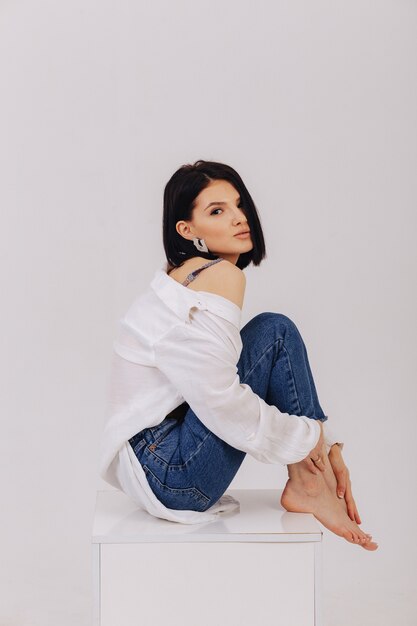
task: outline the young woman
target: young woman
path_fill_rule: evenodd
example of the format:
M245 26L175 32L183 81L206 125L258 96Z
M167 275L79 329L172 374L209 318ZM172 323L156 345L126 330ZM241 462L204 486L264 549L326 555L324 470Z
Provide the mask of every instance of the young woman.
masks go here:
M260 222L254 202L238 173L225 164L200 160L193 164L180 167L167 183L164 193L163 240L167 261L155 274L147 290L138 296L120 322L114 348L108 399L108 417L102 440L100 475L108 482L123 491L150 514L176 522L198 523L217 519L219 513L236 509L240 503L225 493L247 453L262 462L287 465L289 477L281 498L281 505L288 511L309 512L334 533L369 550L376 550L377 544L358 526L361 522L352 493L348 470L342 458L342 444L332 433L319 402L304 342L294 322L282 313L264 312L256 315L240 330L245 284L244 268L250 264L259 265L265 256L265 245Z

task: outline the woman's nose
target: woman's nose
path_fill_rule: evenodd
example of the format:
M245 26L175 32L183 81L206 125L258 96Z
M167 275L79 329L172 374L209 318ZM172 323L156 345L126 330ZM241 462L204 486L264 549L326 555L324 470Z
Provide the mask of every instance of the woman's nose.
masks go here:
M236 209L235 214L235 221L236 219L239 223L240 222L242 221L247 222L246 216L242 209Z

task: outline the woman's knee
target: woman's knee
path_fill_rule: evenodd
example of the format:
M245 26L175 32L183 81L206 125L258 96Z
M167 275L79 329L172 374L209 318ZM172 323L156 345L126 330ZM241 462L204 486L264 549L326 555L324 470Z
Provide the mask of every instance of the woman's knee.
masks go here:
M242 337L249 341L264 335L273 333L274 337L284 340L288 332L300 334L297 327L293 320L283 313L273 312L261 312L253 317L241 330Z

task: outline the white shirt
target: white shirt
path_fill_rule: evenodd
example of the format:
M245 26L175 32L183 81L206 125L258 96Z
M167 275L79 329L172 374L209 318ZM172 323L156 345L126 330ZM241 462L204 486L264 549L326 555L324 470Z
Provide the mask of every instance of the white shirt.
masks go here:
M99 474L104 480L124 492L151 515L176 522L197 523L217 520L220 512L238 509L240 503L229 495L225 495L205 512L169 509L158 500L150 487L143 469L128 440L142 429L160 424L173 409L186 401L205 426L224 441L264 463L283 464L295 463L305 458L318 442L321 428L315 419L283 413L275 406L268 404L245 383L240 383L237 365L243 345L240 337L241 309L237 304L218 294L190 289L167 274L164 266L157 270L148 288L136 298L124 316L119 320L117 337L114 342L108 393L107 415L101 445ZM327 451L336 441L326 421L323 426Z

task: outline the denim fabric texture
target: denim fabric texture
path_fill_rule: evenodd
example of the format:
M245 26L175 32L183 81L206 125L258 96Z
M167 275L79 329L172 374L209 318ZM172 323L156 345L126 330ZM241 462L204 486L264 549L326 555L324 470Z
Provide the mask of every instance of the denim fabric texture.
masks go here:
M247 454L231 446L212 433L199 419L189 406L183 418L166 417L161 424L143 430L131 438L129 442L143 468L150 486L157 498L169 509L205 511L225 493ZM293 415L301 415L324 422L328 419L320 405L308 358L306 346L295 323L286 315L273 312L263 312L252 318L240 331L243 346L237 366L240 382L248 384L252 390L269 404L274 405L281 411Z

